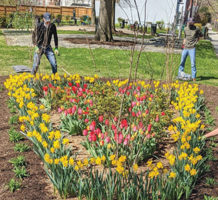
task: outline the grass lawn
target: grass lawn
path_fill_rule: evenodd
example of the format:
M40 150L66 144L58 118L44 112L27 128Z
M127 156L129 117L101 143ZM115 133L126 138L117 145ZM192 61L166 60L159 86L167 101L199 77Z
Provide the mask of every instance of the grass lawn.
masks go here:
M103 77L108 77L121 78L128 77L130 58L130 51L124 50L93 49L91 54L90 49L80 48L60 48L60 56L57 57L58 67L59 67L58 72L63 75L62 67L71 74L92 75L97 74ZM196 60L197 70L197 82L203 84L209 84L218 86L218 60L215 54L212 46L209 41L201 41L197 48L197 56ZM27 47L11 46L7 46L4 36L0 33L0 62L1 66L0 71L0 75L7 75L13 73L12 65L25 65L30 67L32 66L33 52L33 48ZM162 53L144 52L141 56L138 71L138 77L147 79L152 77L155 79L164 79L165 75L165 71L166 55ZM42 57L40 68L40 73L51 73L51 67L45 56ZM178 54L173 55L174 75L176 76L180 60L180 55ZM186 66L186 73L191 73L190 59L188 58ZM135 52L134 62L135 64L138 52ZM94 58L94 62L92 58L92 54Z

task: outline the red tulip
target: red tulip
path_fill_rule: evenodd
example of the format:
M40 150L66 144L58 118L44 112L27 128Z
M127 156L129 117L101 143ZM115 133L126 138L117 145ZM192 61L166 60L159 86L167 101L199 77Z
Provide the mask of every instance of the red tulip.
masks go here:
M161 115L164 116L165 116L165 112L161 112Z
M109 120L107 118L105 121L105 125L108 126L109 124Z
M101 116L103 115L99 116L99 122L103 122L103 116Z
M149 124L147 130L149 133L151 130L152 124Z

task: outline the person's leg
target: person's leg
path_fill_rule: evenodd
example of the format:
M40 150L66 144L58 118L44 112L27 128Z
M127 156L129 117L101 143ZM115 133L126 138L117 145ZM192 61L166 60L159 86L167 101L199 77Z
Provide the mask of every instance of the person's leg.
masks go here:
M45 52L46 56L50 63L52 67L52 72L55 74L57 71L57 64L55 56L53 51L51 47L48 47Z
M182 52L181 61L179 69L179 73L184 71L185 64L188 54L188 50L186 49L185 48Z
M35 75L38 69L40 64L41 54L39 54L35 52L34 55L33 61L33 65L31 74Z
M191 61L191 65L192 77L194 79L196 79L196 49L194 48L192 49L190 49L189 52L190 57Z

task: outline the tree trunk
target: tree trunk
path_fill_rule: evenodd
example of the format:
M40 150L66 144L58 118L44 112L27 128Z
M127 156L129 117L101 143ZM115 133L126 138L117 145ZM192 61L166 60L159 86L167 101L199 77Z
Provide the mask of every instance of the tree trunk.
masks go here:
M115 23L115 12L116 0L112 0L112 17L111 15L112 19L111 18L112 22L111 21L112 25L112 32L115 33L116 32Z
M112 33L111 21L112 17L111 18L112 12L112 0L100 0L100 12L99 16L98 27L96 33L96 37L95 35L96 40L103 41L111 41L113 40Z
M92 13L91 18L91 25L95 25L96 23L96 17L95 4L95 0L91 0Z

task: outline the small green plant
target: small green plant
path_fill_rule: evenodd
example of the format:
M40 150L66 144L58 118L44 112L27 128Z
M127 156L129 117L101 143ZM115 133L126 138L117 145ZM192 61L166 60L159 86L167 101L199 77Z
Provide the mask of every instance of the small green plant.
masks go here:
M206 185L208 186L212 186L216 184L216 182L214 178L207 177L206 180Z
M9 162L10 163L15 167L25 166L24 165L26 164L25 159L25 157L23 156L18 156L18 157L10 159Z
M10 125L17 124L18 122L18 116L16 115L14 115L10 117L9 122Z
M205 108L205 113L204 111L206 122L206 124L208 124L210 128L208 129L211 131L215 125L214 120L214 119L211 114L210 110L207 108Z
M215 109L216 111L218 114L218 107L217 105Z
M7 103L7 105L9 109L14 107L15 105L15 103L11 100L9 99Z
M210 166L209 164L205 164L204 168L205 166L205 172L210 172L211 171Z
M21 187L21 183L20 182L15 180L16 179L11 178L13 179L10 179L10 180L7 186L8 186L8 187L11 192L15 192L17 190Z
M22 135L13 128L11 128L8 133L9 133L9 139L11 142L15 142L14 143L24 139Z
M16 109L17 108L13 107L11 108L10 109L10 113L13 113L11 114L16 113Z
M29 150L30 148L27 144L19 143L17 143L14 148L15 151L20 152L25 152Z
M25 167L24 166L22 167L16 167L13 169L13 173L14 172L16 177L21 179L25 177L28 177L29 176L27 172Z
M218 200L218 197L206 196L205 194L204 199L205 200Z
M4 89L4 87L2 86L0 86L0 91L1 93Z

